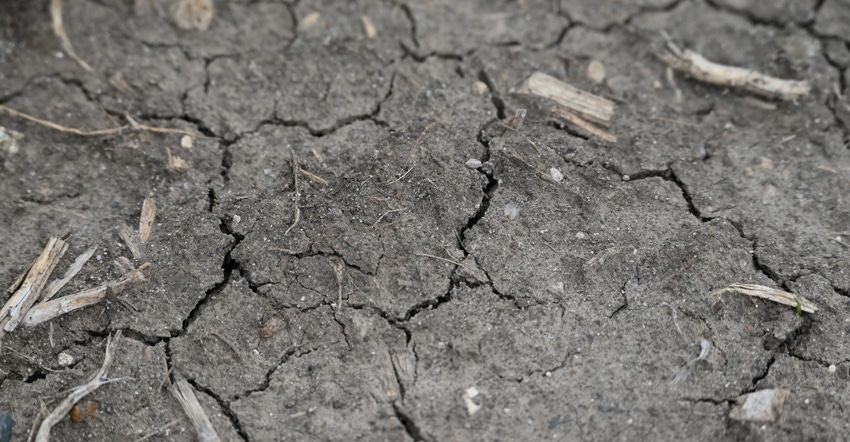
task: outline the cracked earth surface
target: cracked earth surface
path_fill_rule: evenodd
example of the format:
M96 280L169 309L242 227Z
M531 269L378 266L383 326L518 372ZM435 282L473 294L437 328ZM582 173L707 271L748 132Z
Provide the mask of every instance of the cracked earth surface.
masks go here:
M125 336L111 376L132 378L103 386L85 400L97 405L97 416L76 424L65 418L53 431L62 440L134 440L177 420L153 440L195 440L194 430L165 386L177 375L189 379L223 440L843 440L850 432L844 404L850 403L850 150L847 145L850 108L844 94L850 78L850 6L840 1L669 0L397 2L392 0L221 2L206 32L179 32L155 9L116 0L65 0L65 25L77 52L96 69L91 75L59 55L44 2L0 2L0 104L84 131L112 127L127 114L143 124L202 132L191 149L182 148L177 135L134 132L99 138L73 137L0 114L0 125L24 134L19 152L0 151L0 282L6 288L40 251L48 237L71 227L71 248L59 268L93 245L99 251L65 292L80 290L120 276L111 261L130 254L118 235L118 226L137 222L143 198L155 198L159 209L154 235L143 251L154 266L151 281L123 296L132 306L110 301L7 336L0 357L0 410L16 419L15 440L24 440L43 400L86 381L102 360L106 336L119 329ZM770 103L678 76L679 104L644 36L662 32L712 60L813 83L813 94L794 103ZM562 125L542 104L514 95L513 88L534 71L543 71L618 103L610 131L620 140L609 144ZM778 420L766 424L729 419L736 397L768 387L791 391ZM709 296L712 291L733 283L756 283L800 293L821 309L799 317L793 309L735 295ZM699 353L702 339L713 347L683 383L671 384L679 369ZM597 87L584 76L592 59L602 61L609 76ZM500 124L520 107L530 110L520 134ZM191 165L187 171L170 170L166 147ZM293 176L292 158L326 183ZM475 386L478 411L470 415L462 394ZM540 177L553 166L564 174L561 184ZM73 366L59 367L60 351L76 357ZM373 22L378 35L366 36L362 16ZM483 163L477 170L464 165L471 158Z

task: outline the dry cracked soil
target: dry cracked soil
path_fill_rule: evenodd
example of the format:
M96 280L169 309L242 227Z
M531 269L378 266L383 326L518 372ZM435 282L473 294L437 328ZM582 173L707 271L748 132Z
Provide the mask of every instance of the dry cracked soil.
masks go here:
M133 263L152 262L149 281L94 306L6 335L0 355L0 410L17 421L12 440L25 440L42 407L53 408L61 393L84 382L100 367L109 333L124 332L109 382L83 400L94 412L78 423L66 417L52 430L56 440L196 440L196 433L168 388L176 376L188 379L222 440L510 441L515 440L847 440L850 394L850 150L846 145L850 120L850 4L841 0L702 0L218 1L208 30L179 31L169 18L167 1L65 0L64 25L77 53L95 69L89 74L64 55L52 31L47 1L0 0L0 104L58 124L87 131L115 127L128 121L203 134L187 149L176 134L132 130L106 136L76 136L0 113L0 126L23 135L14 150L7 141L0 153L0 286L9 287L52 237L70 231L70 249L57 268L58 276L80 252L96 245L97 253L60 296L121 277L115 258L134 258L118 234L120 224L138 224L143 199L154 198L159 210L151 239ZM646 37L661 33L717 62L811 83L811 95L791 102L770 101L675 74L672 83ZM618 140L609 143L555 118L545 103L515 94L515 87L538 70L617 103L609 130ZM733 420L729 415L740 395L769 388L789 391L778 418L768 422ZM744 295L711 293L732 283L759 284L800 294L820 307L813 315ZM603 63L607 78L594 84L585 73L593 60ZM519 130L503 123L519 109L529 109ZM692 363L704 342L708 355ZM546 179L554 167L564 180Z

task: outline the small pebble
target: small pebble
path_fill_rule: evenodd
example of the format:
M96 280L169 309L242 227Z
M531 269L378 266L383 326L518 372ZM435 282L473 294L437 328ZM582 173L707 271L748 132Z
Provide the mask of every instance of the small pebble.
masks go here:
M578 239L582 239L586 238L586 234L582 233L584 232L579 232L574 236Z
M187 135L184 135L181 139L181 147L189 149L193 147L193 138Z
M504 214L511 220L513 220L517 218L519 214L520 210L518 207L517 207L512 203L508 203L504 208Z
M630 180L630 176L628 175L623 175L622 177L622 181L628 181Z
M563 180L563 175L559 170L559 169L553 167L549 169L549 171L550 177L554 180L558 182L562 182Z
M828 373L832 374L833 373L836 371L836 366L834 365L830 365L828 368Z
M476 159L470 159L466 161L465 165L470 169L477 169L481 167L482 166L482 162L480 160Z

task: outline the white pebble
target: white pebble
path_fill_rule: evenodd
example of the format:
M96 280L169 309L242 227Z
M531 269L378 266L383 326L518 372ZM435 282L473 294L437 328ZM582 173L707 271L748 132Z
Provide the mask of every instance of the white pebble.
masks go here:
M470 159L466 161L465 165L470 169L477 169L481 167L482 165L481 161L477 159Z
M520 210L518 207L517 207L512 203L508 203L504 208L504 212L505 216L509 217L510 220L513 220L517 218L519 214Z
M563 176L559 169L553 167L549 169L549 171L550 177L554 180L558 182L562 182L563 180Z
M828 368L828 373L832 374L833 373L836 371L836 366L834 365L830 365Z

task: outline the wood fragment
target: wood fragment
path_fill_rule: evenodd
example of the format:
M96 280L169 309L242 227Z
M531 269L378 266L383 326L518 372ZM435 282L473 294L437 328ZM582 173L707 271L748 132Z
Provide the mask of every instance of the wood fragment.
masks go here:
M155 200L150 198L146 198L143 203L140 219L138 236L140 243L145 243L149 240L155 220L157 211Z
M654 51L654 55L663 62L677 71L685 73L698 80L710 84L727 87L739 88L764 97L790 101L809 95L811 87L808 82L782 79L770 76L751 70L732 66L724 65L710 61L698 53L687 49L682 50L668 39L666 45L662 48Z
M377 37L378 33L377 29L369 18L365 15L361 15L361 20L366 34L368 38L372 38Z
M62 240L56 237L51 237L41 255L36 259L22 284L0 311L0 326L4 332L10 332L14 330L34 303L38 300L50 274L51 274L62 255L67 248L67 244Z
M579 116L560 106L554 106L552 112L559 117L564 119L578 127L603 140L614 144L617 140L616 136L596 126L590 122L583 119Z
M799 300L799 306L801 310L809 313L813 313L819 309L810 301L799 295L764 286L752 284L732 284L725 288L714 291L711 295L718 296L727 293L736 293L747 296L756 297L797 308Z
M51 298L60 290L78 273L91 257L98 247L94 246L89 249L85 252L77 257L61 279L55 280L48 285L42 293L39 299L40 302L48 300Z
M137 238L135 233L126 223L122 223L119 229L119 235L125 243L132 254L134 258L138 259L142 257L142 252Z
M50 11L53 30L55 34L60 40L63 51L75 62L84 69L89 72L94 72L93 68L86 62L76 55L64 28L62 14L62 0L51 0Z
M119 329L107 342L104 360L100 369L92 378L89 382L73 390L66 399L61 402L57 407L44 418L38 426L38 430L34 440L37 442L49 442L51 429L67 415L71 409L77 402L90 393L96 390L105 383L105 378L110 370L119 341L121 337L121 332Z
M518 94L532 95L548 99L569 111L573 114L577 114L581 119L590 121L595 124L606 126L613 116L615 103L602 97L578 89L547 74L540 72L536 72L526 79L517 90Z
M64 314L98 303L110 295L117 295L133 286L149 279L150 275L150 263L146 262L136 269L123 276L117 281L108 283L92 289L40 303L29 309L23 320L23 324L28 327L37 325Z
M182 378L176 377L171 390L172 395L176 398L183 408L186 414L198 433L198 442L218 442L220 440L207 414L198 401L192 388L188 381Z

